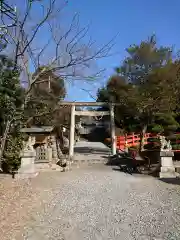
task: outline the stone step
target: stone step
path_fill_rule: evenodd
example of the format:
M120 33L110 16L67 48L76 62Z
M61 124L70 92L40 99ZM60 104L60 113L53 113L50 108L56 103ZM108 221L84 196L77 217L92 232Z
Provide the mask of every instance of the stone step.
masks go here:
M89 164L87 165L96 164L103 164L101 163L106 164L107 162L107 160L105 159L92 159L94 160L90 159L92 160L75 160L73 161L73 165L80 165Z

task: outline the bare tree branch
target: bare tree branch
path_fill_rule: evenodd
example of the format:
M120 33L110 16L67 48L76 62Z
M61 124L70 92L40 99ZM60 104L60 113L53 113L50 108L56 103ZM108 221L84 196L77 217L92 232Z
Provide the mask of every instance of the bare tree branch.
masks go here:
M22 51L21 50L20 54L17 54L17 56L23 55L30 44L31 44L35 37L38 31L45 22L46 22L53 11L55 3L56 0L50 0L49 3L49 8L46 14L45 14L43 19L39 22L35 28L35 29L30 39L24 47ZM22 26L25 24L20 25Z
M67 1L60 5L58 0L49 0L46 4L42 2L37 4L43 9L43 15L41 20L33 26L32 33L26 28L30 20L33 21L33 17L31 17L33 9L32 7L34 3L28 4L24 13L21 13L19 17L18 17L16 30L17 33L14 37L12 33L8 33L16 48L15 55L16 62L21 59L23 60L23 64L27 70L28 61L31 59L36 69L42 62L42 56L48 55L49 61L41 65L47 65L47 69L41 70L44 72L50 69L57 72L65 77L73 77L75 78L87 75L84 73L91 70L93 62L104 57L108 57L111 53L110 52L114 44L114 38L100 48L96 50L96 41L92 40L92 37L89 37L89 40L86 40L89 32L89 26L84 27L80 27L79 14L76 13L73 17L66 31L62 30L64 29L61 25L58 16L67 5ZM38 45L38 38L36 38L39 31L43 26L46 26L47 35L51 37L41 48L39 52L32 51L32 44ZM29 82L29 86L39 77L37 76ZM49 56L48 51L51 47L51 56ZM57 23L57 27L54 26L52 20ZM49 27L50 32L47 31Z
M52 39L50 38L48 41L43 47L37 55L36 59L37 63L38 68L40 65L40 58L43 53L49 45Z
M15 63L21 63L28 77L28 87L26 91L25 101L22 107L24 109L32 89L41 74L51 71L55 72L64 79L69 80L69 79L78 80L91 80L99 77L103 71L99 69L95 71L97 61L102 58L107 57L111 55L111 50L114 45L115 38L112 39L107 43L98 48L97 48L95 39L94 41L90 35L88 40L89 25L84 27L80 26L79 14L76 13L73 17L68 27L65 27L59 19L61 13L67 5L67 0L60 5L59 0L47 0L46 3L42 2L36 2L37 7L39 6L43 11L42 17L36 23L33 14L33 2L27 5L24 13L20 13L17 20L17 25L13 31L8 31L9 37L12 43L15 47ZM40 48L37 46L40 44L38 34L44 27L49 40L42 44ZM29 74L29 63L33 63L35 72L41 65L45 66L35 75ZM29 30L28 26L33 26L33 29ZM39 51L31 50L35 48L40 49ZM46 55L47 59L42 60ZM35 21L35 25L33 21Z

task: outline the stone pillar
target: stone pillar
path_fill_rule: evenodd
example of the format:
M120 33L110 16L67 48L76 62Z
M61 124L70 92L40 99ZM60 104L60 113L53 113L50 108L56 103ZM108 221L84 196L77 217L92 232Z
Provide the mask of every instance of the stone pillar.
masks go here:
M38 173L35 167L34 160L35 162L36 153L34 149L34 151L30 150L24 150L21 155L21 165L18 171L18 173L16 177L19 179L30 178L32 178L38 175Z
M52 151L52 161L54 164L58 162L58 155L57 151L56 140L55 136L51 136L51 141L52 145L51 143Z
M173 162L173 161L172 157L173 159L174 153L171 151L161 151L160 154L161 163L160 178L176 178L175 169Z
M52 148L51 147L47 147L47 158L50 165L52 165Z
M69 161L73 161L74 151L74 139L75 123L75 105L72 105L71 108L71 121L70 125L71 123L70 128L70 137L69 152Z
M112 149L112 155L115 155L116 153L116 142L115 129L114 114L114 105L111 105L110 108L110 113L111 127L111 138L112 146L111 151Z

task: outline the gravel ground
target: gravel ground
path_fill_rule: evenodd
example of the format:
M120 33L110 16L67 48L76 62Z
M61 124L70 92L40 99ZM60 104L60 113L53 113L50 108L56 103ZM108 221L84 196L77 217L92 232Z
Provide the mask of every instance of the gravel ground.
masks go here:
M4 200L4 209L2 201L0 206L3 210L3 214L6 214L6 221L2 221L2 215L0 221L0 240L11 239L19 240L23 239L34 240L46 239L55 240L69 239L73 240L92 239L104 240L108 239L115 240L132 240L130 239L145 240L154 239L158 240L163 239L167 240L180 239L180 186L165 183L154 178L137 175L133 176L122 173L118 171L113 171L111 167L107 167L102 165L93 165L95 166L75 169L71 172L59 173L60 172L43 173L31 181L25 182L13 182L11 189L11 194L2 195ZM13 206L13 214L10 202L14 190L16 195L13 201L18 203Z

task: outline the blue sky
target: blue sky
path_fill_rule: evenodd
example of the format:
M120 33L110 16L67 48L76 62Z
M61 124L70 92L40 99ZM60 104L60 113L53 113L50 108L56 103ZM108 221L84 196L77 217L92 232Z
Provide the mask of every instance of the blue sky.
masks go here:
M90 29L89 34L96 42L97 47L107 43L111 39L118 34L117 38L115 40L115 45L112 51L114 55L110 57L102 59L97 62L99 69L106 69L106 70L101 79L96 80L90 84L86 83L83 79L73 84L72 82L68 83L68 89L67 100L74 101L94 101L88 93L88 91L96 98L97 89L105 84L108 79L113 73L115 67L119 66L126 55L125 49L132 44L138 44L142 40L146 40L151 34L155 33L157 37L158 45L173 46L177 49L180 49L179 13L180 7L180 0L175 0L171 1L167 0L152 0L150 1L142 0L69 0L68 5L62 20L62 24L68 24L69 20L74 14L78 12L80 16L80 26L87 26L90 22ZM47 32L39 33L38 42L40 45L47 40ZM21 4L21 0L15 0L16 3L20 9L24 7ZM35 6L35 18L39 15L37 8ZM14 5L14 0L9 0L10 4ZM62 2L61 0L57 0L57 3ZM82 90L83 87L86 91Z
M90 34L97 42L100 45L104 44L119 32L113 52L118 53L113 56L102 60L98 63L99 67L106 68L106 73L104 78L99 80L91 86L87 85L86 88L91 91L92 96L96 96L97 88L105 83L109 77L113 72L114 67L118 66L126 55L125 49L131 44L138 43L142 40L147 39L149 35L156 33L158 44L162 45L173 46L180 50L179 12L180 8L180 0L175 0L171 1L167 0L150 0L152 1L139 0L69 0L69 8L71 12L80 12L80 20L82 25L85 25L91 22ZM91 101L92 99L88 94L88 93L80 89L82 82L81 83L69 86L67 100L86 101Z

